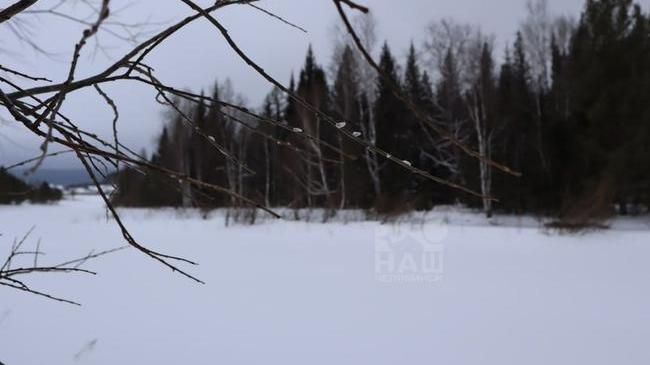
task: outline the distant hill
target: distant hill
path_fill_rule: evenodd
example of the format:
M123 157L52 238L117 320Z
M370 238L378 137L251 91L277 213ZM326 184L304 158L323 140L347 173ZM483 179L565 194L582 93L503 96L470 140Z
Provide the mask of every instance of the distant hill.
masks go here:
M19 204L25 201L29 201L33 203L48 203L60 200L63 195L62 191L49 185L43 181L36 184L29 184L8 172L0 168L0 204Z
M35 185L46 181L48 184L65 186L84 185L90 184L92 182L86 171L82 169L56 169L40 168L27 178L24 174L29 169L17 169L12 173L31 184Z

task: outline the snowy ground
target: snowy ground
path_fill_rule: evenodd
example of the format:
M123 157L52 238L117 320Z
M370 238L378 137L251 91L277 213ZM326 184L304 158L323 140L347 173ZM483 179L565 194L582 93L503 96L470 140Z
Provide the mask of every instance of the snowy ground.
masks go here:
M137 239L166 253L198 260L201 266L187 269L208 283L198 286L132 250L121 251L86 266L101 273L97 277L75 276L40 276L30 279L34 287L83 303L82 308L53 302L0 287L0 361L8 365L69 364L301 364L650 364L650 229L644 221L615 222L613 230L578 236L562 236L540 230L534 220L500 219L500 225L484 224L482 217L445 211L428 214L425 223L403 223L397 227L417 244L422 237L440 252L445 264L437 267L435 282L386 283L379 281L375 259L384 229L378 222L326 223L268 222L254 226L225 227L220 215L204 220L191 212L124 210L125 220ZM42 237L43 260L52 262L122 245L117 227L107 219L97 198L85 196L50 206L0 207L0 250L7 251L14 237L22 236L32 225L37 225L31 243Z

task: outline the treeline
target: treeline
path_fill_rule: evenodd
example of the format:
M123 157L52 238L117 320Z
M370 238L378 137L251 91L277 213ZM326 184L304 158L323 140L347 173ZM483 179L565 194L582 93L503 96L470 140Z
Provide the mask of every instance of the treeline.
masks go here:
M310 47L298 79L291 79L290 89L307 102L339 120L335 127L276 89L271 91L259 113L235 106L243 103L228 83L215 86L208 97L194 97L189 100L170 100L169 119L150 162L207 184L183 184L153 171L122 170L117 179L116 203L129 206L169 206L228 207L245 205L235 194L269 206L373 209L381 213L428 209L436 205L459 203L482 208L489 215L494 211L554 215L575 222L615 213L641 213L650 205L650 17L630 0L588 0L578 21L550 15L544 1L529 3L529 14L500 62L495 60L494 39L474 27L447 21L431 23L421 48L411 45L405 64L401 67L386 43L380 49L381 76L376 75L346 38L337 42L335 56L328 71L318 63ZM472 158L417 117L397 95L405 95L453 138L490 159L523 173L519 179L493 170L485 160ZM476 198L452 188L424 179L372 152L374 145L437 177L499 199L497 203ZM369 49L373 47L372 19L358 18L357 24ZM363 140L362 145L342 135L344 130ZM225 195L215 185L234 193Z

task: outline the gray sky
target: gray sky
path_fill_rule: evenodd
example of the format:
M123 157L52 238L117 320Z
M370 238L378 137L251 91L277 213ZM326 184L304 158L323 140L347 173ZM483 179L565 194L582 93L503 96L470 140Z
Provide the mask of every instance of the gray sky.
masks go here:
M258 4L307 29L306 34L289 27L247 6L233 6L217 15L229 29L234 39L273 76L286 83L292 71L299 72L307 46L312 43L319 62L327 64L331 56L331 29L338 19L330 0L264 0ZM511 41L516 30L525 13L525 0L367 0L359 2L369 5L378 21L379 38L388 40L396 56L403 59L410 41L420 45L425 26L433 20L450 17L458 21L480 25L485 32L496 35L499 47ZM247 96L249 106L257 107L270 89L269 85L239 60L224 44L223 40L207 22L200 21L183 30L150 55L146 62L155 68L157 76L165 83L194 90L209 89L216 79L230 78L237 91ZM68 59L82 28L59 20L43 16L33 21L34 39L46 49L55 53L54 60L34 53L25 46L18 46L6 37L7 28L0 28L0 52L3 56L3 64L61 81L65 79ZM132 83L121 82L104 88L114 98L120 109L120 138L134 149L149 148L161 129L161 106L155 103L151 89ZM81 126L94 130L105 137L110 135L112 114L95 92L91 89L68 96L64 112L77 120ZM39 141L30 136L14 123L1 123L0 128L0 165L7 165L37 154ZM121 15L125 20L139 21L147 19L172 22L191 14L192 10L176 0L144 0L136 2ZM103 69L126 52L130 46L106 34L101 34L101 43L108 49L109 57L99 52L95 53L91 44L82 58L78 77L88 76ZM578 15L585 0L548 0L553 13ZM58 157L47 161L45 167L70 167L72 158ZM115 0L116 8L131 1ZM641 4L648 10L650 0L641 0ZM0 8L12 1L0 0ZM1 52L14 49L19 50L8 55ZM44 4L56 2L53 0L43 0ZM211 1L196 1L204 5ZM162 29L164 24L153 28Z

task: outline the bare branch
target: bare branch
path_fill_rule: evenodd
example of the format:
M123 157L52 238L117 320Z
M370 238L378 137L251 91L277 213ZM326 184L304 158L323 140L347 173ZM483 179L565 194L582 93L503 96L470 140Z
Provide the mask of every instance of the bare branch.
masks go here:
M0 10L0 24L10 19L16 15L24 11L39 1L40 0L20 0L5 9Z

